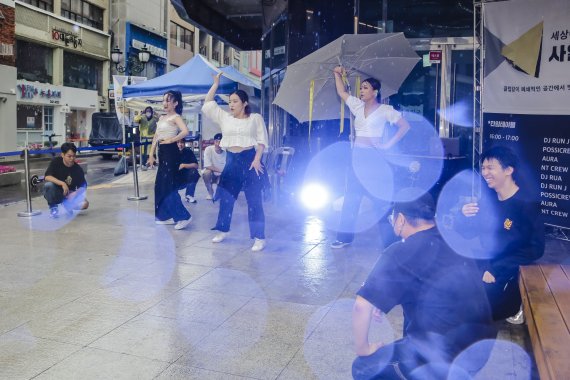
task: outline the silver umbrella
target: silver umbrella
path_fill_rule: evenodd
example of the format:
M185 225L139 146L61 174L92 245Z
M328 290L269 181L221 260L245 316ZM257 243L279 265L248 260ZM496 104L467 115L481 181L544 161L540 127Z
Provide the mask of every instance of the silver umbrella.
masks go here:
M354 92L354 87L361 81L369 77L373 77L381 81L382 85L381 93L383 99L396 93L403 82L420 59L402 33L387 33L385 34L346 34L287 67L285 77L273 103L279 106L302 122L309 121L310 109L312 105L312 120L331 120L340 118L340 99L336 92L333 71L334 67L340 64L347 70L347 79ZM310 90L313 86L312 103L310 99Z

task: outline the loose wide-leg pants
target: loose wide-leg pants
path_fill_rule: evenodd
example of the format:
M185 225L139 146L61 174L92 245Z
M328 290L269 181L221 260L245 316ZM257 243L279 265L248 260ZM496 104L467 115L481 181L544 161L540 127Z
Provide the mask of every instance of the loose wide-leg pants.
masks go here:
M241 190L244 191L248 207L248 218L251 238L264 239L265 220L262 201L262 194L263 180L262 176L258 176L254 169L250 170L249 169L255 156L255 149L251 149L238 153L227 152L226 164L222 173L218 187L217 187L215 199L220 201L220 206L216 226L212 229L224 232L229 232L233 212L234 204Z
M350 243L354 240L355 228L361 203L364 196L367 196L373 203L374 207L374 211L378 219L381 234L387 242L393 239L391 228L387 222L386 215L390 205L388 201L379 199L372 194L364 187L355 172L353 165L359 165L363 163L363 159L354 161L354 157L365 157L370 156L370 152L373 148L354 148L347 170L346 187L339 226L337 234L337 240L346 243Z
M159 164L155 182L155 218L158 220L167 220L172 218L177 222L182 220L186 220L190 218L190 214L184 206L178 193L177 178L180 162L180 152L175 142L171 144L160 144L158 153Z

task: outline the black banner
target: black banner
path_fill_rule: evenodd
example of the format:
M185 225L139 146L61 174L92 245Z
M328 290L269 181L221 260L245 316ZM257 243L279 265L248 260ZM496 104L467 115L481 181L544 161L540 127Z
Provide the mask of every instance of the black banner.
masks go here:
M534 192L540 201L542 213L546 223L570 229L570 222L568 217L570 213L570 115L530 115L491 113L484 113L484 140L483 144L484 150L497 145L508 146L517 153L521 162L521 183L517 183Z

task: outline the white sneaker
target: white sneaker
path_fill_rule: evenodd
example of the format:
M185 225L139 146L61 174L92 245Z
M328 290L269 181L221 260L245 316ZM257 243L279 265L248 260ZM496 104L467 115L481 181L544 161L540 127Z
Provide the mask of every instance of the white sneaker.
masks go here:
M212 195L208 194L206 197L206 200L212 200L213 199Z
M227 232L219 232L212 238L212 242L215 243L219 243L223 241L226 238Z
M193 196L187 195L185 197L186 202L191 203L197 203L197 201Z
M264 249L266 245L266 243L265 239L261 239L255 238L255 241L251 249L252 251L256 252L260 251Z
M507 322L511 324L519 325L524 323L525 321L524 314L522 308L521 306L521 308L517 314L506 319Z
M185 228L191 222L192 218L193 217L191 217L186 220L182 220L178 222L177 223L174 228L177 230L180 230Z
M176 223L171 217L170 219L164 220L155 220L155 224L160 225L171 225Z

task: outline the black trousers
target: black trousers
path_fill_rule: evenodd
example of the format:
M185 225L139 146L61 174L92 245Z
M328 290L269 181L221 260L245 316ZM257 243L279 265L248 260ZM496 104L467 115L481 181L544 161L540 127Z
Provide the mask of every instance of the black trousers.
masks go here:
M518 281L518 270L517 273L507 280L498 280L494 283L485 283L484 285L491 307L493 320L497 321L506 319L517 314L522 303Z
M180 152L176 143L159 145L158 154L159 164L155 182L155 218L158 220L167 220L172 218L176 222L189 219L191 215L186 209L183 204L178 193L177 176L180 163Z
M212 229L224 232L229 232L230 228L234 205L240 191L244 191L248 207L248 218L251 238L265 239L265 220L262 201L263 176L258 176L254 169L249 169L255 156L255 149L251 149L238 153L227 152L226 164L223 171L216 191L215 200L220 200L220 206L216 226Z

